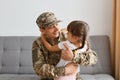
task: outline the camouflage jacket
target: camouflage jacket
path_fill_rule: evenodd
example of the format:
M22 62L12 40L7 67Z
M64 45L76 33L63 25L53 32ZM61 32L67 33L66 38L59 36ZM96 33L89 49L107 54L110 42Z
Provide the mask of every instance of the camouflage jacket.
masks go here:
M63 67L55 67L59 61L61 56L61 51L56 52L52 52L52 53L47 50L43 44L41 39L40 37L36 39L33 43L32 49L32 53L33 67L36 74L42 78L51 78L60 76L64 76L65 74L65 69L64 65ZM73 62L76 62L83 65L95 64L96 62L96 60L97 58L95 53L92 53L88 52L87 56L86 53L85 53L78 55L74 55ZM60 41L64 41L65 40L65 36L64 35L60 33L60 34L59 38L53 40L49 39L46 40L52 45L58 44Z

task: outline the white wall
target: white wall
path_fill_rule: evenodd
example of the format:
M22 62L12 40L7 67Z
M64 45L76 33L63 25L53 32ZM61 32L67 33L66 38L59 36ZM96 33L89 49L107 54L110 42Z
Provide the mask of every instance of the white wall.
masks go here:
M112 21L112 0L0 0L0 36L36 36L40 35L38 28L35 22L38 15L42 13L47 11L51 11L55 13L55 14L58 18L59 19L63 21L59 24L62 28L66 27L69 22L77 19L87 21L90 26L90 35L110 35L111 31Z

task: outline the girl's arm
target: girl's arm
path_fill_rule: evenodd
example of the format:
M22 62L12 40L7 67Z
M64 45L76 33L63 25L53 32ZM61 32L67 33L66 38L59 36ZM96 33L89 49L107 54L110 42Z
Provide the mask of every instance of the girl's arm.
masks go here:
M56 51L60 51L60 47L59 49L58 45L51 46L47 41L43 35L42 34L41 38L43 42L43 43L45 46L49 51L54 51L52 52Z

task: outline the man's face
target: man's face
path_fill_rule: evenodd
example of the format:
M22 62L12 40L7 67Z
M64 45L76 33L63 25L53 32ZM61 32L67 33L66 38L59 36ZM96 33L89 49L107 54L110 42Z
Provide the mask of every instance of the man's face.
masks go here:
M54 24L53 26L50 26L44 29L43 28L41 32L46 36L50 38L54 38L53 39L58 37L59 35L59 29L58 24Z

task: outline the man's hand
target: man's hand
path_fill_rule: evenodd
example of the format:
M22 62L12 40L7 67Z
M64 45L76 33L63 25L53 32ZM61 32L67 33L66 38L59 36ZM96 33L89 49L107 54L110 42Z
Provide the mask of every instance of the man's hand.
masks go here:
M73 53L69 46L65 43L64 46L66 49L64 51L63 49L61 55L62 59L69 61L72 61L73 57Z
M68 63L65 67L65 75L70 75L76 73L78 69L78 64L71 62L72 63Z

